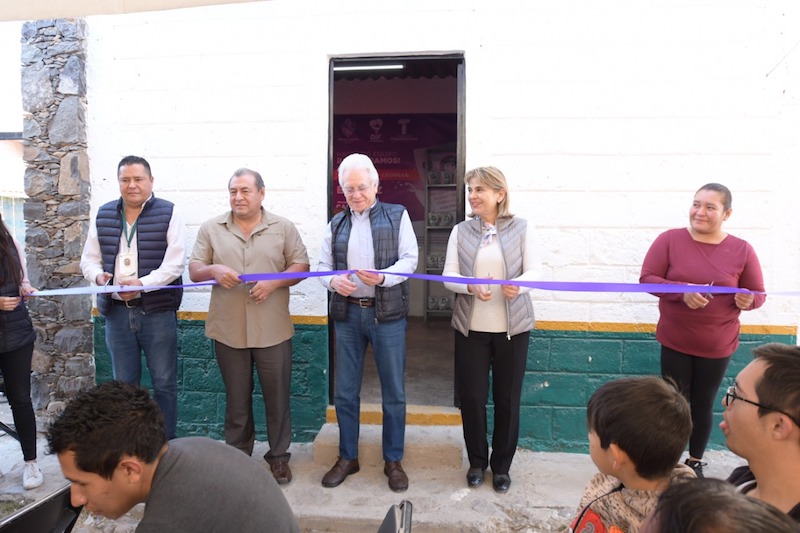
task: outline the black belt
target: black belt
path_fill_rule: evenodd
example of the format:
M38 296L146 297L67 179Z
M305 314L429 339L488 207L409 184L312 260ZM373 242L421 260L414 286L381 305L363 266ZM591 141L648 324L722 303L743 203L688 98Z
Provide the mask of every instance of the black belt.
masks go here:
M113 298L110 300L115 304L120 305L124 305L129 308L137 307L142 304L142 297L128 301L120 300Z
M375 298L365 298L347 297L347 301L352 304L357 305L363 308L372 307L375 305Z

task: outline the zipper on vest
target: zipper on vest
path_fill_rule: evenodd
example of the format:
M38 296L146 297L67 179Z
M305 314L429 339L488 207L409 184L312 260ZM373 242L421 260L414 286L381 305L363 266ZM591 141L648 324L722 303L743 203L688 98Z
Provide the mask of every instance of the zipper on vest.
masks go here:
M507 277L508 273L507 266L505 262L505 254L499 232L495 234L495 237L501 250L501 254L503 265L504 276ZM510 307L509 300L503 295L505 301L507 320L507 340L511 341L510 330L511 322Z

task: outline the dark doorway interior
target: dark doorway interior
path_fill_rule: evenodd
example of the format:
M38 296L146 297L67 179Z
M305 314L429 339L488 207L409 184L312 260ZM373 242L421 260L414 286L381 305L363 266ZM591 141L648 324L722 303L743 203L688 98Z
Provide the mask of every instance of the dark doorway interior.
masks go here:
M450 227L464 217L464 189L458 178L464 174L463 131L463 57L455 55L420 57L343 58L331 60L331 165L329 193L331 217L346 205L338 185L335 170L342 158L354 151L372 156L381 177L379 200L405 205L410 214L419 245L418 273L440 274ZM406 379L407 402L412 405L449 406L454 405L453 384L453 336L449 318L452 295L448 295L441 283L411 280L411 308L408 321ZM361 400L365 403L380 403L380 387L371 350L366 358ZM331 393L334 389L335 375L333 331L331 331L330 353ZM380 67L395 65L388 71Z
M443 406L452 406L454 400L454 374L453 333L449 319L431 318L425 321L418 317L410 317L408 323L406 379L407 402L414 405ZM380 387L374 360L370 352L366 359L361 395L362 403L381 403Z

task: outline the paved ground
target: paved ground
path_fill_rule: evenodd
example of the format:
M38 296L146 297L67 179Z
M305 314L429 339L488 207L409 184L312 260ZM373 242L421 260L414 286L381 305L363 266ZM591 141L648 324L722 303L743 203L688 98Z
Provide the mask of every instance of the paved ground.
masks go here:
M345 533L376 532L389 508L405 499L413 504L413 531L417 533L434 532L540 532L565 531L586 483L595 470L588 455L518 451L511 471L512 485L508 493L502 496L493 492L489 472L483 486L476 489L466 488L465 469L446 467L406 468L411 481L408 491L398 494L390 491L381 467L362 465L361 472L349 477L339 488L325 489L319 482L330 465L314 463L311 443L291 446L294 480L283 489L305 532L340 532ZM27 492L21 487L22 459L18 444L11 436L1 436L0 441L0 500L23 499L30 502L43 498L65 485L56 458L45 454L46 442L40 437L40 461L45 477L45 485ZM140 505L116 522L83 514L73 532L78 533L129 533L134 531L141 513ZM709 476L725 477L741 460L728 452L707 452ZM266 469L266 464L261 458L267 448L265 443L258 443L254 452L254 463ZM9 421L6 404L0 404L0 420Z

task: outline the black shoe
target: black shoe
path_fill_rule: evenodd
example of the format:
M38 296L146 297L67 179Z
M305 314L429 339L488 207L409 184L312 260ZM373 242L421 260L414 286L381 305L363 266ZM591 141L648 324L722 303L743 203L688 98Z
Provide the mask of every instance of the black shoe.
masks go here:
M470 468L466 476L469 487L474 488L479 486L483 484L484 480L484 475L485 469L479 468Z
M707 463L695 460L690 459L686 459L685 464L690 467L694 471L697 478L704 478L703 467L707 466Z
M511 482L511 477L507 474L493 474L493 487L496 492L501 493L506 493L509 489Z

